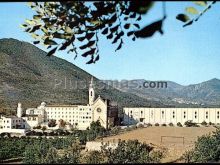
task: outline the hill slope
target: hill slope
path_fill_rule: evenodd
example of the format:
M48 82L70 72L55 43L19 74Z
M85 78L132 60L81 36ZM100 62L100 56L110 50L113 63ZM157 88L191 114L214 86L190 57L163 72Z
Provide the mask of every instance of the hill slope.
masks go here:
M40 104L40 102L44 101L50 104L88 104L88 86L83 88L82 86L77 87L73 84L84 85L88 85L92 75L72 64L62 59L55 57L47 57L45 52L36 47L31 44L13 39L0 39L0 44L0 111L14 111L19 101L26 107L34 107ZM93 80L99 89L96 88L97 94L102 96L105 98L118 102L119 107L126 106L143 106L164 107L164 105L158 102L150 101L132 94L125 93L104 84L96 78Z

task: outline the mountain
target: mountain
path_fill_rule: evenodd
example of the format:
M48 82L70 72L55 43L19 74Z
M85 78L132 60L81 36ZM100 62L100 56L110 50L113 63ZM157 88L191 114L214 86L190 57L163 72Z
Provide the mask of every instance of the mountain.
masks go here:
M131 93L149 100L160 101L166 104L172 105L178 107L183 107L187 106L190 107L195 105L200 106L219 106L220 104L220 80L215 78L208 81L197 84L187 85L189 86L184 86L171 81L164 81L162 82L167 82L167 88L144 88L143 85L145 81L150 82L150 81L142 79L135 80L131 80L127 81L127 84L131 84L131 82L135 82L138 84L136 87L132 86L128 86L122 85L126 83L122 81L118 83L117 87L116 88L124 92L126 92Z
M47 53L43 51L31 44L26 42L22 42L15 39L0 39L0 44L0 111L13 112L16 108L18 102L21 102L24 107L35 107L43 101L47 102L49 104L88 104L88 85L92 75L88 73L71 63L54 56L50 57L46 56ZM98 94L107 99L113 100L118 103L119 107L129 106L167 107L160 102L152 101L148 101L147 99L139 97L133 94L122 92L107 85L98 79L94 77L95 88ZM78 86L76 89L76 82Z

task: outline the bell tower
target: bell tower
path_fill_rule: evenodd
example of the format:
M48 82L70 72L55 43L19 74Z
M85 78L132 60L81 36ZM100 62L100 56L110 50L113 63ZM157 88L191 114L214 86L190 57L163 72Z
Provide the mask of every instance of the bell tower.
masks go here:
M93 78L92 76L91 81L89 87L89 105L92 105L94 102L95 96L95 92L93 86Z

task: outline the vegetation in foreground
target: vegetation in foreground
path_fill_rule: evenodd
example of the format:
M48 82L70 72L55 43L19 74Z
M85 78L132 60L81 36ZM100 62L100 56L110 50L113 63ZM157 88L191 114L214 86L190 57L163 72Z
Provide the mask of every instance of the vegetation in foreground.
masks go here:
M215 130L211 136L211 134L207 135L204 135L198 138L199 139L195 142L195 146L194 149L188 151L183 154L182 159L187 163L209 163L220 162L220 127L217 127L216 132Z
M107 131L101 126L99 122L92 122L90 128L84 131L77 131L77 137L76 134L69 135L65 138L53 137L55 138L46 138L41 136L37 138L25 137L17 138L19 137L0 137L0 160L3 160L12 158L23 157L23 163L32 164L34 163L39 164L46 163L50 164L55 163L75 163L73 164L82 163L140 163L159 162L163 155L161 151L154 151L154 148L147 144L138 142L138 140L123 141L119 141L118 146L115 150L110 149L106 149L104 145L100 151L90 151L85 153L84 147L85 141L93 140L99 136L103 137ZM115 128L111 130L113 134L117 133L119 129Z

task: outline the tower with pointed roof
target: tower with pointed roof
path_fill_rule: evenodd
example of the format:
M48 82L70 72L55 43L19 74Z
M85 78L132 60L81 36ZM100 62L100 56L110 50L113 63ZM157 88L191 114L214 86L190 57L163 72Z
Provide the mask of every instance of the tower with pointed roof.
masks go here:
M92 76L91 81L89 87L89 105L92 105L94 103L95 97L95 92L93 86L93 78Z

